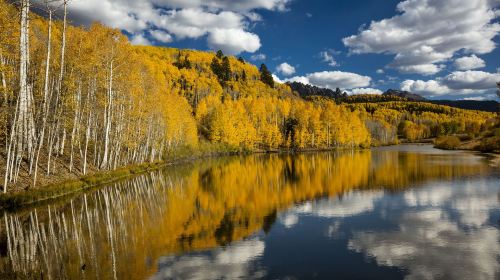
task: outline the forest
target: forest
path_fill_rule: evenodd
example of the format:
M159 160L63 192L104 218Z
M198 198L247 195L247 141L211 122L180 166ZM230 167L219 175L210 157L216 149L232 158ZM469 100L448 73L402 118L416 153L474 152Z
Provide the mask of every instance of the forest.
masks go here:
M57 11L50 5L45 6L46 16L42 17L30 10L30 0L23 0L13 5L4 0L0 0L0 175L3 192L33 188L51 182L57 178L83 175L101 170L112 170L120 167L148 162L168 161L176 151L218 150L239 152L347 148L367 148L374 145L397 144L402 137L411 141L444 135L466 134L474 138L487 131L498 131L498 120L493 113L459 109L439 105L392 99L386 102L349 103L316 96L302 97L287 85L275 82L265 64L257 67L242 59L221 53L147 46L133 46L121 31L96 23L88 27L72 26L67 19L66 8L72 2L62 1ZM57 19L53 16L56 12L62 16Z

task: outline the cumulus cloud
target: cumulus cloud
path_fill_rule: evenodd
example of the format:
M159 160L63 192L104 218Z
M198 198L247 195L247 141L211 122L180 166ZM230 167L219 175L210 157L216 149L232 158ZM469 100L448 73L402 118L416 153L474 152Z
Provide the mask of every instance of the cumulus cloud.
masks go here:
M280 79L277 75L273 74L272 73L273 80L278 83L282 83L280 84L284 83L284 81Z
M145 38L143 34L138 34L133 37L130 42L134 45L151 45L151 42L146 38Z
M461 50L471 53L482 54L491 52L495 47L493 39L500 31L500 24L493 22L499 15L494 9L495 1L483 0L406 0L397 5L398 15L378 21L371 22L369 26L357 34L344 38L343 42L349 49L351 53L359 54L366 53L376 53L395 54L394 60L389 66L397 69L405 73L415 73L428 75L437 73L444 68L438 64L452 58L455 53Z
M370 86L371 77L360 75L355 73L338 71L324 71L322 72L317 72L308 74L305 76L296 76L285 81L294 81L326 88L335 89L335 88L350 89Z
M137 41L147 33L156 40L160 42L169 42L173 40L181 40L187 38L200 38L207 35L209 46L227 50L230 54L236 54L244 51L255 52L260 46L260 40L258 36L250 32L251 22L262 20L260 15L254 10L286 11L289 0L256 0L242 1L220 0L207 1L197 0L150 0L140 1L118 0L88 0L84 1L71 1L68 7L68 15L75 24L88 25L92 22L99 21L106 25L126 31ZM166 31L161 34L159 30ZM238 39L242 43L237 43ZM52 5L60 5L56 3Z
M208 37L208 45L213 49L220 49L224 52L230 54L238 54L243 51L250 52L254 52L258 50L261 45L260 40L258 36L252 33L247 32L240 29L216 29L211 31Z
M386 72L382 69L377 69L376 72L378 74L383 74Z
M457 69L462 70L470 70L485 67L485 61L475 55L471 55L471 56L462 57L455 60L454 64Z
M276 67L276 71L279 73L284 74L282 75L288 76L294 74L296 70L295 69L293 66L285 62L286 63L282 63Z
M310 84L310 82L308 78L304 76L294 76L294 77L287 79L285 79L285 82L297 82L305 84Z
M404 80L400 86L402 90L416 93L428 96L439 95L446 94L450 92L449 88L440 84L438 81L432 80L427 81L417 80Z
M320 56L323 62L327 63L329 66L333 67L338 66L338 63L333 56L329 51L322 51L321 53L320 51Z
M171 35L166 32L159 30L151 30L153 31L149 31L149 32L153 38L160 42L167 43L172 42L173 39Z
M444 67L444 65L426 64L421 64L417 65L404 65L398 66L399 72L409 74L413 73L417 73L423 75L433 75L441 71Z
M500 73L491 73L480 71L470 71L456 71L446 76L438 78L434 80L423 81L421 80L406 80L402 82L400 86L402 90L410 91L424 95L432 96L436 96L453 93L458 94L476 94L495 89L497 81L500 81Z
M500 81L500 73L491 73L480 71L468 71L458 71L454 72L447 76L443 78L442 83L452 89L458 90L465 89L480 90L491 89L496 87L496 82Z
M261 53L257 53L259 54L255 54L250 57L251 60L256 61L261 61L266 60L266 55Z
M381 94L383 93L381 90L373 88L355 88L348 91L348 94L352 95L357 94Z

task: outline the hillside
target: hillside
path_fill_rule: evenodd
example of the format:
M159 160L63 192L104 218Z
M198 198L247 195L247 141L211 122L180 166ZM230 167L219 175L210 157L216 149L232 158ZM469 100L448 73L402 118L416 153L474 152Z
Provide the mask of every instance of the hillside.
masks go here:
M396 96L402 98L404 98L410 101L426 101L427 99L417 94L416 94L406 91L390 89L385 92L381 95L390 96Z

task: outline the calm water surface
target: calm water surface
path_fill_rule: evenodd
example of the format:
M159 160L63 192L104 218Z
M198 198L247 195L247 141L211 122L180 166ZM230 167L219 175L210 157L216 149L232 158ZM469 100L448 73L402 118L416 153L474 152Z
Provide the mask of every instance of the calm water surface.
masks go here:
M152 172L96 191L26 210L2 214L0 230L0 279L6 279L230 279L246 278L283 279L500 279L500 170L489 165L486 159L473 153L435 150L429 146L406 145L351 152L311 153L292 155L258 155L205 160Z

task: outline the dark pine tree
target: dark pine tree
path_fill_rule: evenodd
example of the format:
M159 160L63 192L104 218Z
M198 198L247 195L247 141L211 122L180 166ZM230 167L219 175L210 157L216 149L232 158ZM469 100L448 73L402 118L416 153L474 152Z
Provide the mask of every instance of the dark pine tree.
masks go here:
M247 80L247 76L245 70L243 70L241 77L242 80L245 81Z
M221 79L226 82L230 80L231 76L231 71L230 64L229 60L227 56L224 56L222 60L221 71Z
M224 55L222 51L220 50L218 50L216 54L216 56L218 59L222 59Z
M274 87L274 80L271 73L265 64L261 64L259 71L260 71L260 77L261 81L271 87Z
M219 78L221 75L221 65L219 61L215 56L212 60L211 64L210 66L213 73Z

